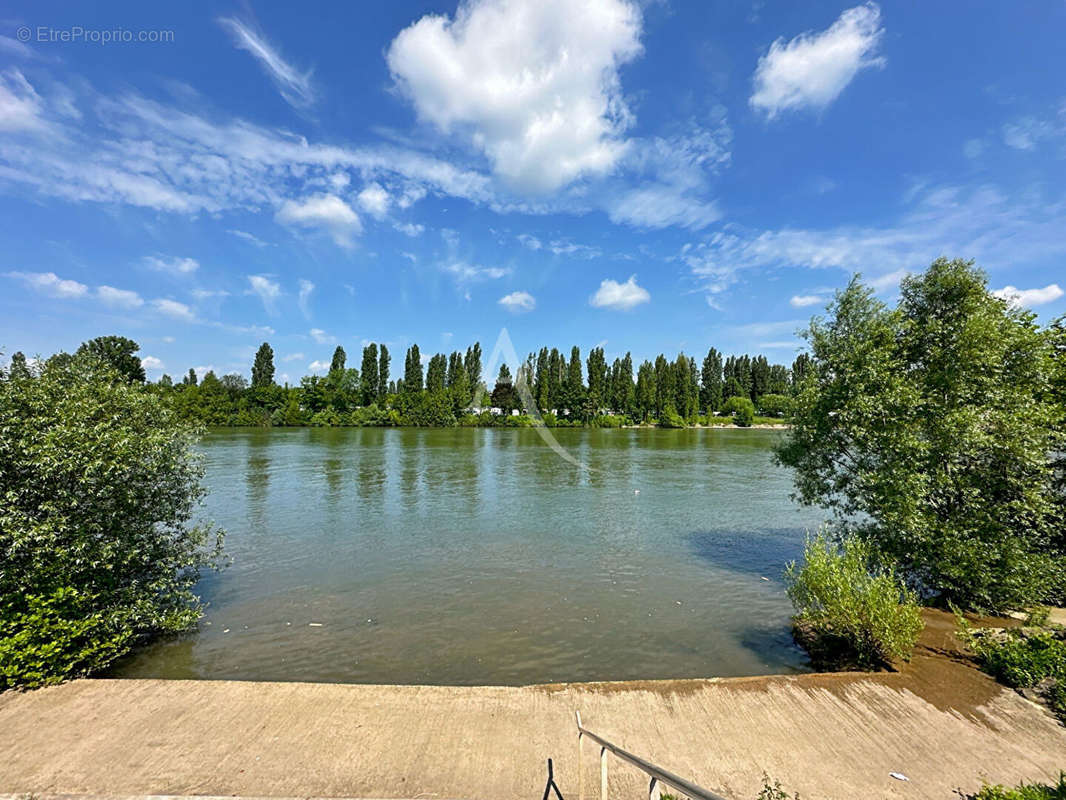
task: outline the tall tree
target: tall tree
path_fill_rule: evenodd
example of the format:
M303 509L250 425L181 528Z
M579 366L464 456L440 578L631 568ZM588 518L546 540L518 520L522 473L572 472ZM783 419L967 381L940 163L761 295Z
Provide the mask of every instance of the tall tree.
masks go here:
M645 359L639 367L636 388L636 400L640 421L647 421L649 417L657 413L656 409L658 392L656 382L656 371L654 365Z
M481 383L482 363L482 350L479 342L475 342L473 346L467 349L464 363L467 373L468 384L472 395L479 391L479 387Z
M23 379L31 377L31 373L29 369L25 355L20 351L14 353L8 370L9 377L14 380Z
M360 376L360 385L362 405L369 406L376 402L378 393L378 383L379 357L377 343L370 343L363 348Z
M194 368L190 368L185 379L184 379L183 383L187 386L195 387L198 383L197 375Z
M420 351L417 344L413 344L408 350L405 359L404 387L406 392L411 393L417 393L423 391L423 372Z
M814 367L812 376L800 384L789 437L779 451L779 460L794 469L800 499L835 511L839 527L869 539L925 591L962 608L1000 611L1050 599L1066 568L1062 554L1049 545L1056 520L1052 467L1047 456L1054 446L1054 410L1048 390L1053 358L1047 335L1036 326L1034 314L1009 305L988 292L985 275L966 261L937 259L924 274L903 279L898 308L889 311L856 277L836 298L826 319L815 318L807 333Z
M253 363L251 375L251 383L253 388L265 388L273 385L275 371L273 350L267 342L263 342L258 349Z
M607 404L606 388L607 378L607 365L602 346L590 350L587 360L588 397L595 414Z
M491 400L493 407L500 408L504 415L509 415L517 406L517 398L510 371L506 363L502 363L499 372L494 388L491 394Z
M446 357L442 354L435 354L429 361L426 374L426 390L430 392L440 392L444 391L447 369Z
M329 372L332 374L337 374L342 373L346 366L346 354L343 348L338 345L335 350L333 355Z
M378 365L377 384L376 391L378 399L384 398L389 392L391 356L386 345L381 343Z
M712 347L708 351L702 365L701 378L701 391L700 396L702 408L708 414L718 410L723 402L723 363L721 353Z
M115 370L119 375L131 382L144 383L147 378L140 359L135 355L139 349L138 343L125 337L117 336L96 337L82 344L75 353L76 357L93 359L103 363Z

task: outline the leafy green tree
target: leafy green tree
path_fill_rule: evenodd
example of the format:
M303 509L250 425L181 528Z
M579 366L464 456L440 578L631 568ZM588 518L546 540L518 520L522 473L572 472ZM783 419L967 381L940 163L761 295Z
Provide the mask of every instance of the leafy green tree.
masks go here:
M755 403L764 394L768 393L770 389L771 368L765 356L760 355L751 361L751 398Z
M378 360L378 347L374 342L364 346L360 374L360 383L362 406L370 406L377 398L379 361Z
M159 381L159 386L165 389L169 389L173 387L173 380L170 375L164 373L161 377Z
M760 414L767 416L776 416L780 417L788 414L791 407L791 399L788 395L767 393L763 395L759 398L757 407Z
M432 392L440 392L444 390L445 386L447 368L446 357L442 354L436 354L431 357L427 368L426 377L426 390Z
M652 415L657 415L656 400L658 393L656 383L656 370L652 363L646 360L639 366L636 388L636 401L641 422L646 422Z
M482 371L482 352L480 343L475 342L473 346L468 348L465 355L464 363L467 373L468 384L471 394L471 399L479 391L482 379L481 375Z
M799 387L790 436L778 453L780 462L794 469L799 499L835 511L841 529L867 538L884 554L898 562L911 583L944 604L995 611L1025 606L1048 596L1066 564L1054 545L1056 507L1049 454L1054 448L1054 407L1048 387L1054 359L1048 336L1035 325L1035 316L989 294L984 274L967 261L937 259L924 274L903 280L899 307L890 311L856 278L836 298L826 319L815 318L808 332L814 374Z
M275 370L273 349L264 341L258 349L252 366L251 379L252 387L257 389L269 387L274 385L274 378Z
M723 380L722 376L723 364L721 353L712 347L708 352L702 364L700 401L703 411L709 414L717 410L723 402Z
M145 372L140 359L135 355L139 349L139 345L133 340L119 336L104 336L93 339L82 344L75 353L75 358L96 360L108 365L122 378L129 381L143 384L146 379Z
M15 380L30 378L32 374L28 366L26 356L20 351L13 354L8 370L7 375L10 379Z
M329 372L332 374L342 372L346 367L346 354L342 346L337 345L332 358Z
M740 427L748 427L754 422L755 410L754 405L748 397L744 396L735 396L730 398L723 404L722 413L732 415L734 424Z
M813 364L809 353L802 353L797 356L793 363L791 371L791 389L793 393L797 393L804 382L809 376L813 375Z
M388 394L391 357L385 344L381 344L379 357L378 368L377 396L380 401Z
M190 628L202 610L192 591L202 568L219 563L222 532L192 521L203 493L201 467L193 450L194 430L181 422L162 396L129 381L108 363L92 360L49 364L33 380L0 380L0 564L0 687L42 685L102 669L146 637Z
M423 371L420 351L417 344L414 344L408 349L405 360L404 388L407 393L416 393L423 391Z
M606 389L607 364L602 347L596 347L590 351L586 361L588 380L588 400L594 414L598 414L608 401Z
M491 394L491 400L493 407L499 407L504 415L510 415L511 411L518 407L518 398L513 384L510 370L506 363L502 363L494 388Z
M198 382L198 378L194 368L190 368L183 382L187 386L193 387L197 386Z

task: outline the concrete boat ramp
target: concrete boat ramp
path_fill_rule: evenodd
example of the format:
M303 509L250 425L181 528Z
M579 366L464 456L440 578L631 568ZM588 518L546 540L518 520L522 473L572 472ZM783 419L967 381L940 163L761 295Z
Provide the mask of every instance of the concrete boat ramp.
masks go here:
M111 798L154 795L272 797L539 799L543 796L549 756L565 800L578 798L576 709L588 730L664 768L729 798L755 799L765 773L802 798L953 798L956 790L976 791L984 780L1003 783L1054 778L1066 764L1066 729L1043 709L945 654L935 629L923 636L923 647L904 672L888 673L500 687L393 686L209 681L81 680L43 690L0 694L0 793ZM609 798L646 798L648 781L640 771L612 757L609 761ZM586 798L599 797L599 748L587 742L584 761Z

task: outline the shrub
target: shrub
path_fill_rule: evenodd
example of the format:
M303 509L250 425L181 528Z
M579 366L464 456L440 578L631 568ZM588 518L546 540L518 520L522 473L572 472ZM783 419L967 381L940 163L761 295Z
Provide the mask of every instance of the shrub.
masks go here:
M1021 784L1015 788L1007 788L1001 785L986 785L976 794L967 796L965 800L1066 800L1066 773L1061 773L1057 782L1054 786L1042 784Z
M193 511L204 492L200 483L202 471L190 448L195 434L156 393L123 379L108 365L83 356L51 362L37 375L15 379L0 377L0 689L49 683L101 669L148 635L185 630L197 621L201 607L191 591L202 567L220 563L222 532L192 522Z
M758 401L758 409L760 414L773 417L782 417L789 413L792 403L791 398L785 395L777 394L765 394L760 397Z
M793 619L795 637L807 650L816 666L833 668L852 667L871 669L889 665L896 660L909 658L923 626L915 594L905 587L892 568L876 565L870 544L856 538L845 539L842 548L830 542L823 532L805 542L805 564L800 570L794 561L786 570L787 593L797 612Z
M754 405L751 400L745 397L736 396L728 398L722 409L722 414L731 414L735 425L743 427L747 427L751 425L755 416L755 410Z

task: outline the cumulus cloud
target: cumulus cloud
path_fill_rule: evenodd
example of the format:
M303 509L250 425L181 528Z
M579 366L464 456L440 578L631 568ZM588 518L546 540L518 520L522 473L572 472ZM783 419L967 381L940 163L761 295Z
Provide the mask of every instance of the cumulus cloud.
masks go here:
M790 305L797 308L801 308L819 304L824 302L825 298L819 295L798 295L790 297Z
M143 259L146 266L153 270L178 276L189 275L195 272L199 267L199 262L192 258L147 256Z
M411 100L419 116L446 133L460 128L489 159L495 172L521 191L550 192L585 174L603 174L614 166L626 148L622 137L632 118L623 98L618 68L640 55L641 15L637 5L626 0L590 0L577 4L564 0L464 0L452 20L444 15L426 15L402 31L389 46L387 63L400 91Z
M339 246L347 248L353 245L352 237L359 234L362 229L359 217L345 201L335 195L325 194L314 194L301 201L287 200L281 207L274 218L280 223L292 225L323 228L329 230L335 243Z
M88 288L85 284L72 280L59 278L54 272L39 273L14 271L5 273L6 277L18 280L35 290L53 297L66 298L77 298L86 295Z
M884 59L876 54L883 34L879 7L871 2L844 11L826 31L803 33L786 42L782 37L774 41L767 52L759 59L754 78L754 89L749 101L754 110L764 112L771 120L781 112L808 107L821 110L834 101L861 69L884 66Z
M236 46L250 53L260 64L275 84L284 99L296 108L306 108L315 102L315 93L312 85L310 72L303 73L284 60L276 48L272 47L263 36L238 19L230 17L218 19L219 24L229 31Z
M336 338L321 329L314 328L309 331L310 336L318 344L327 345L336 343Z
M512 313L520 313L534 310L536 305L535 298L527 292L523 291L515 291L501 298L498 303Z
M164 367L164 363L160 359L153 356L146 356L141 359L141 364L143 368L147 370L152 369L161 369Z
M263 275L249 275L248 279L250 286L250 292L258 296L262 302L265 310L269 313L273 313L276 300L281 296L281 289L279 283Z
M152 301L152 306L160 313L173 318L189 322L196 321L196 316L189 306L180 302L168 299L156 299Z
M1028 308L1046 304L1061 298L1064 294L1064 290L1057 284L1051 284L1043 288L1021 289L1009 285L999 290L994 291L993 294L1013 305Z
M393 227L399 232L409 237L414 238L419 236L425 231L425 227L423 225L415 223L395 223Z
M112 307L130 309L139 307L143 305L144 301L137 292L117 288L105 285L97 286L96 295L103 303Z
M590 304L594 307L618 310L629 310L639 305L650 301L650 293L636 283L636 276L632 275L625 283L619 283L610 279L606 279L601 282L600 286L590 299Z
M328 362L320 360L313 360L308 366L309 371L313 372L324 372L329 370L331 366L331 362Z
M364 188L357 197L357 202L362 209L377 219L382 219L387 213L390 199L387 191L379 184L374 182Z

